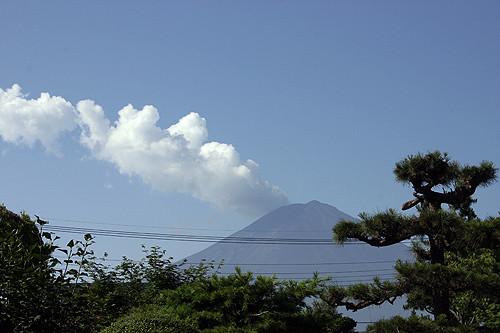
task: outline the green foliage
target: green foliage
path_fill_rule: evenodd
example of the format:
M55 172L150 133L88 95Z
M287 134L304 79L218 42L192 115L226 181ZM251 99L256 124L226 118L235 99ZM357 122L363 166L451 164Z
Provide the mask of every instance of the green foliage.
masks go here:
M306 313L313 317L313 321L319 323L321 327L326 327L329 332L353 332L356 326L356 322L352 318L346 317L341 316L337 310L337 308L333 307L326 302L315 300L312 304L311 308L306 309Z
M101 331L103 333L131 333L142 332L147 333L166 332L177 333L181 332L186 333L195 332L199 332L194 322L188 318L181 319L178 315L172 314L170 309L164 306L156 305L152 304L143 306L121 317L106 328Z
M483 220L476 219L468 221L465 225L462 236L462 238L456 240L455 250L474 251L483 248L500 249L500 217L489 217Z
M289 286L290 292L285 294L284 290L286 286L282 283L276 283L272 277L257 277L256 282L252 283L254 279L252 273L243 273L238 269L235 273L223 278L215 275L209 278L199 280L191 284L183 286L165 295L166 304L171 308L184 307L184 314L196 318L201 330L230 324L235 327L243 327L258 322L262 319L276 315L279 307L279 315L291 314L301 307L304 298L314 292L305 282L301 284L302 288L298 289L293 285Z
M461 292L455 293L452 298L452 312L461 324L473 324L482 323L486 327L500 329L500 249L483 249L485 248L470 252L467 256L459 256L449 253L449 261L452 266L459 267L468 272L467 277L471 284L479 288L468 288Z
M77 323L80 310L77 306L76 285L82 274L81 270L69 269L69 264L73 263L73 257L78 256L82 259L87 255L86 246L80 248L79 243L70 242L70 251L64 250L68 255L64 269L56 269L60 262L52 256L53 252L59 248L52 243L58 239L51 234L43 231L43 226L46 222L39 220L31 221L28 215L24 214L18 215L10 212L1 204L0 210L0 326L3 332L49 332L71 330L75 331L79 327ZM76 253L71 252L76 245Z
M403 210L417 206L419 215L404 216L391 209L375 215L360 214L361 221L342 221L333 228L334 239L339 245L354 239L365 242L373 246L388 246L411 238L416 261L408 263L398 262L396 268L398 275L394 282L381 283L377 278L372 284L362 284L344 288L332 286L324 299L334 306L343 305L353 310L388 301L402 295L407 295L407 308L427 311L434 315L435 323L430 323L428 319L412 317L407 320L400 318L380 323L378 332L407 331L412 332L412 325L416 327L414 331L441 329L447 325L481 325L493 329L499 328L499 300L500 288L498 252L500 248L500 218L477 219L471 207L476 200L471 198L477 187L489 186L497 180L498 169L490 162L484 161L478 166L460 165L445 154L436 151L425 154L411 155L397 163L394 172L396 180L413 187L415 198L402 205ZM452 210L442 210L442 204L447 204Z
M374 282L369 284L361 283L345 287L335 285L331 285L327 287L321 297L326 303L337 306L345 306L347 310L351 310L355 311L372 305L380 305L387 301L392 304L396 299L398 297L402 296L406 291L401 284L395 283L388 281L383 281L379 278L375 276Z
M380 213L371 215L366 213L359 214L361 221L357 222L345 220L341 220L333 227L334 239L337 243L342 245L347 241L354 239L361 240L373 246L385 246L397 243L409 239L415 234L417 225L415 225L416 216L406 216L399 214L393 208Z
M447 153L442 153L436 150L425 155L419 153L416 155L410 155L395 164L394 173L398 182L415 187L416 185L431 188L434 186L441 186L447 188L453 186L457 189L462 189L472 187L486 187L492 185L497 179L498 168L494 168L493 162L487 161L482 161L479 166L461 165L456 161L452 161Z
M356 324L351 320L344 320L333 308L327 306L329 311L323 311L321 307L317 305L311 308L306 305L306 298L317 296L324 285L324 280L316 277L299 282L292 280L278 281L272 277L258 276L254 278L251 272L243 273L238 268L235 273L228 276L213 275L209 277L202 277L190 283L186 283L174 290L166 290L155 300L164 307L159 307L157 311L165 311L177 320L187 321L185 325L195 325L196 329L205 332L283 332L287 331L302 332L324 332L327 327L352 327ZM142 312L139 307L133 317Z
M434 151L422 156L421 152L416 155L410 155L399 162L397 162L394 171L397 181L406 184L411 185L416 183L434 186L437 185L450 186L461 176L460 163L453 161L453 163L447 153L442 153L438 151Z
M384 319L374 324L368 326L366 332L369 333L391 333L395 332L414 333L428 332L433 333L455 333L478 332L477 328L464 326L454 327L449 326L444 318L440 318L437 320L433 320L426 316L421 316L413 315L407 318L396 316L390 319Z
M206 264L202 262L197 266L193 266L183 269L184 263L174 264L171 257L166 258L165 251L155 246L148 250L144 247L145 258L138 262L133 261L125 257L120 264L112 268L103 264L103 262L98 262L93 258L86 263L84 268L89 280L81 288L80 292L85 295L92 307L88 309L88 313L92 312L94 317L99 317L98 327L105 327L137 306L147 305L164 290L174 289L185 283L193 281L205 275L214 268L213 263Z

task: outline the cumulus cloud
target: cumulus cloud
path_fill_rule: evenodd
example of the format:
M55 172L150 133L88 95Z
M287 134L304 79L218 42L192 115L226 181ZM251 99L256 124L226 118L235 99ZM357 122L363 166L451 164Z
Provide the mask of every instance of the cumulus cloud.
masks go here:
M231 145L215 142L205 142L208 136L205 119L196 113L190 113L166 130L155 126L160 117L157 109L152 106L146 106L141 110L134 109L132 105L128 105L118 112L119 119L111 126L102 109L92 101L80 101L76 107L80 115L82 129L81 142L90 150L95 158L113 163L118 167L121 173L138 176L146 183L159 190L187 193L200 200L213 203L223 210L232 210L247 217L257 217L288 203L286 196L279 188L261 180L259 165L251 160L242 161L236 149Z
M146 106L141 110L137 110L131 104L118 111L119 119L111 125L102 108L93 101L85 100L78 102L75 108L61 97L50 97L47 93L38 99L36 105L42 108L44 114L55 119L50 134L41 132L36 125L48 126L44 123L37 123L25 134L27 127L22 125L26 119L39 117L39 111L23 106L35 103L25 99L17 85L10 89L3 93L13 95L17 98L15 104L25 108L20 110L14 106L4 107L3 100L0 109L0 116L4 113L13 121L19 123L14 131L3 133L3 123L0 129L3 139L12 142L23 142L32 146L36 140L40 140L47 150L53 152L57 139L62 131L70 131L78 124L82 131L80 138L81 144L89 149L94 158L114 164L122 174L138 176L145 183L158 190L186 193L200 200L211 203L223 210L231 210L243 216L251 218L259 217L278 207L289 204L285 193L277 187L260 179L260 166L250 159L243 161L233 145L215 142L207 142L208 135L206 120L196 113L190 113L168 128L162 129L156 125L159 119L159 111L152 106Z
M52 97L47 93L42 93L38 99L27 99L27 95L22 94L20 86L16 84L9 89L4 90L0 88L0 134L5 141L17 144L25 144L32 148L38 140L48 152L60 156L60 147L58 140L62 132L71 131L77 126L77 115L73 106L63 98L54 96Z

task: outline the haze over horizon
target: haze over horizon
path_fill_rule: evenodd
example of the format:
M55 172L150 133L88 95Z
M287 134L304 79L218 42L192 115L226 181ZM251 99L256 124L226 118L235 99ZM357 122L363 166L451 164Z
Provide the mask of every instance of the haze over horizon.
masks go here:
M15 213L23 210L49 220L52 224L145 232L167 232L197 235L228 235L278 207L291 203L317 200L334 206L350 215L399 207L413 196L410 189L394 182L392 171L396 162L410 154L438 149L462 164L477 164L486 159L500 166L500 71L498 38L500 7L499 2L433 2L406 3L390 1L368 3L296 1L278 2L110 2L88 1L81 3L23 1L0 4L1 49L0 76L0 202ZM111 258L140 257L141 243L160 246L177 259L206 248L207 243L143 240L97 236L95 248L98 255L107 250ZM499 213L500 185L477 189L475 210L481 218ZM80 238L75 233L64 237Z

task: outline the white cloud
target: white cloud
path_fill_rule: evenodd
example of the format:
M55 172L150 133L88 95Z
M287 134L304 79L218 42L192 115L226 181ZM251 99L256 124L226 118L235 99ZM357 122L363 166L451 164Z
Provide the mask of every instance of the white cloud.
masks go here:
M76 121L77 117L74 107L63 98L55 96L51 97L48 93L42 93L38 99L26 99L27 95L22 94L20 86L16 84L9 89L4 90L0 88L0 134L5 141L17 144L25 144L32 148L35 144L39 140L47 152L60 156L60 147L58 139L62 132L71 131L77 127Z
M36 141L40 141L47 151L60 156L58 139L63 131L71 131L78 126L82 129L80 143L89 149L93 158L113 163L122 174L137 176L152 187L165 192L174 191L189 194L200 200L211 203L223 210L231 210L241 215L252 218L259 217L278 207L288 204L287 196L279 188L261 180L259 165L251 160L242 161L239 154L232 145L215 142L207 142L208 134L205 120L196 113L190 113L167 129L161 129L156 124L159 119L159 112L152 106L146 106L141 110L134 109L132 105L128 105L118 112L119 118L114 124L110 124L101 106L90 100L84 100L77 103L76 108L61 97L52 97L47 93L43 93L40 98L28 100L17 84L10 89L5 90L0 89L0 130L3 140L17 144L21 143L33 147Z
M176 191L190 194L197 199L214 204L223 210L232 210L244 216L255 218L288 203L286 196L279 188L260 180L260 166L252 160L242 161L238 153L232 145L214 142L204 143L208 136L205 119L194 113L189 114L167 129L162 129L156 126L159 116L157 109L152 106L146 106L141 110L136 110L130 104L118 112L119 118L111 127L101 107L90 101L82 101L77 104L83 130L80 142L90 149L95 158L113 163L118 167L121 173L139 176L144 182L161 191Z

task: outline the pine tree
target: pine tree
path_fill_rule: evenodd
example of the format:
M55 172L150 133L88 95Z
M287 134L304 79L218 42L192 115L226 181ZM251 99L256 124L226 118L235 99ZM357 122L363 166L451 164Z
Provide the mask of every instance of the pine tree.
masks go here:
M500 247L500 218L490 218L485 221L477 220L470 205L476 201L471 197L478 187L487 187L497 180L497 171L492 162L484 161L478 166L461 165L453 160L445 153L436 151L425 154L411 155L397 163L394 172L397 181L412 187L414 199L402 204L402 211L417 206L419 215L405 215L392 209L373 215L364 213L360 214L361 221L341 221L333 229L335 242L342 245L350 240L359 240L376 247L387 246L406 240L413 239L413 251L416 257L416 262L400 262L395 266L398 273L395 282L383 281L376 278L372 284L359 284L347 288L331 287L326 298L330 304L335 306L344 305L347 309L356 310L370 305L381 304L386 301L393 302L395 298L407 294L410 308L424 309L433 314L435 320L444 316L452 322L450 298L458 293L466 291L480 292L480 287L488 278L486 274L468 269L463 265L451 265L458 262L457 257L466 257L479 249ZM498 289L498 282L489 280L489 285ZM452 209L443 209L443 205L447 205Z

